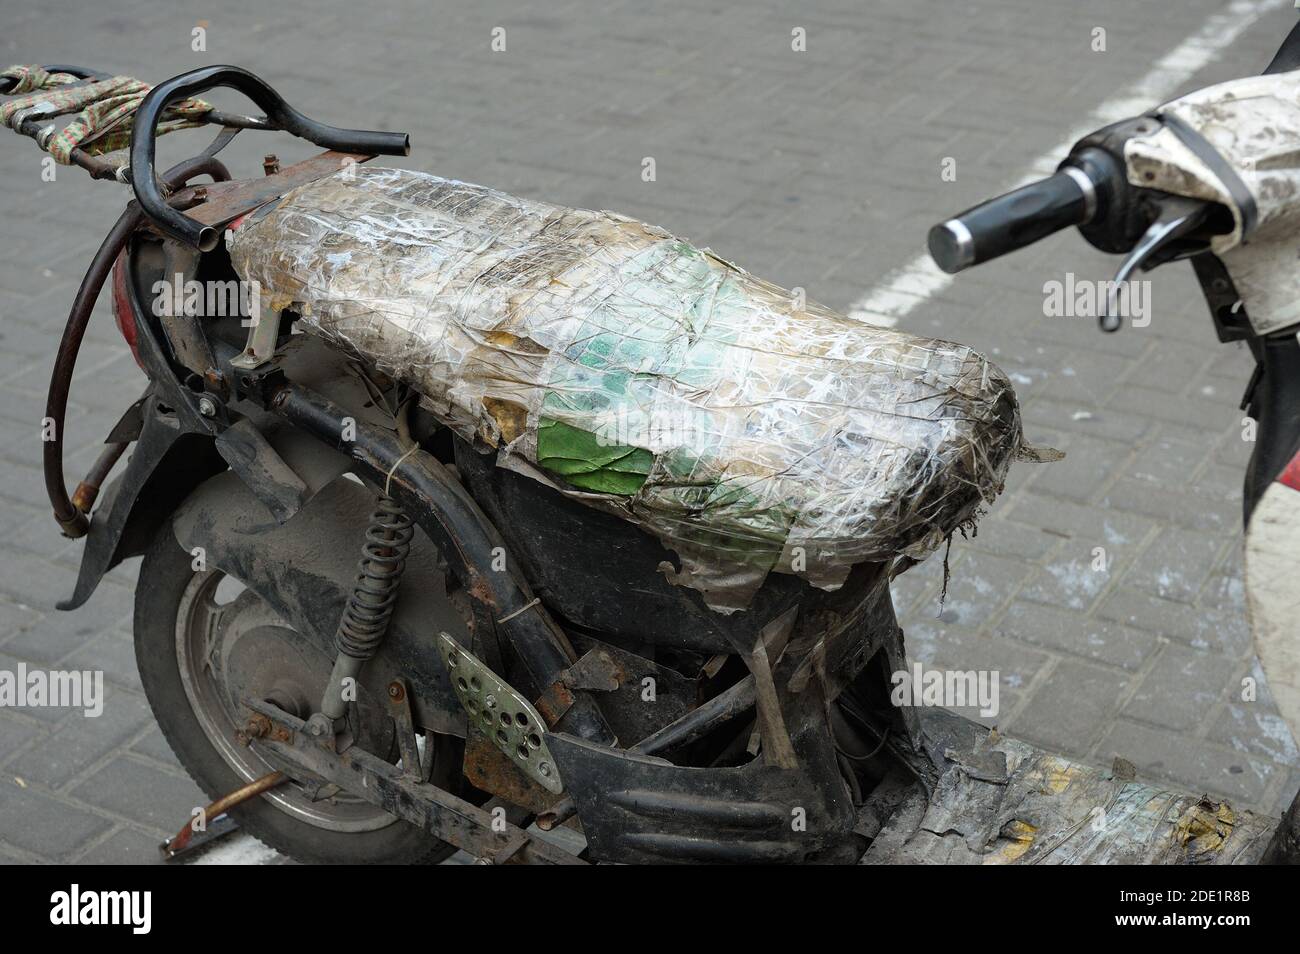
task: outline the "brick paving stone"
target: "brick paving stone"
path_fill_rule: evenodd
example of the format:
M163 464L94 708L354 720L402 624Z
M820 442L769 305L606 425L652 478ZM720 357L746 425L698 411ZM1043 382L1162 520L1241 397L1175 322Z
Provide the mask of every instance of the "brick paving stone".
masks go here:
M1040 680L1027 704L1016 712L1005 727L1008 733L1072 756L1083 757L1088 754L1097 737L1110 721L1115 707L1127 688L1132 677L1121 670L1065 659L1058 662L1045 679Z
M1206 457L1204 441L1181 441L1162 437L1138 451L1127 469L1128 475L1152 483L1157 487L1177 486L1185 482L1191 473L1204 462ZM1236 468L1237 484L1241 481L1240 468Z
M937 623L932 625L916 624L908 632L912 659L929 669L998 673L998 709L991 715L985 716L977 706L953 707L962 715L988 725L1001 725L1027 696L1038 672L1047 664L1048 656L1007 640L989 639L976 630Z
M68 804L54 795L30 787L22 788L8 775L0 777L0 832L4 833L4 841L17 848L51 860L61 860L96 835L108 829L112 823L85 810Z
M103 670L106 679L121 686L139 691L141 687L136 666L133 638L128 632L118 630L106 634L76 650L60 663L65 667L80 670Z
M1201 724L1206 715L1225 695L1223 684L1234 667L1230 659L1174 644L1164 644L1151 666L1144 672L1139 684L1122 712L1128 718L1175 730L1191 731Z
M0 710L0 765L35 740L44 736L48 730L36 722L5 710Z
M8 761L4 769L27 780L38 782L49 788L60 788L106 757L112 757L144 727L152 722L152 715L143 696L105 683L101 714L91 717L86 715L84 710L69 710L66 717L51 731L42 735L37 745Z
M160 730L155 727L131 744L131 751L155 760L165 764L177 764L174 754Z
M160 838L132 828L123 827L116 830L93 846L75 856L73 860L79 864L102 865L120 865L124 864L161 865L166 863L159 850Z
M1017 599L994 628L998 634L1062 653L1131 670L1137 670L1157 649L1158 637L1151 633L1096 618L1085 618L1087 624L1081 628L1077 614L1051 606Z
M1194 601L1227 548L1237 549L1236 541L1226 543L1222 537L1175 528L1166 528L1147 548L1126 577L1127 584L1165 599L1189 603Z
M1038 528L1029 527L991 515L980 521L973 535L963 542L963 549L1006 557L1026 562L1038 561L1060 545L1061 537Z
M1090 502L1115 476L1115 457L1123 454L1111 442L1098 438L1079 435L1069 435L1058 449L1063 450L1070 462L1070 466L1046 466L1038 468L1031 483L1034 493L1081 503Z
M81 613L66 613L51 611L5 644L7 653L45 664L52 664L76 652L117 626L129 622L129 616L105 617Z
M1193 648L1221 654L1240 659L1251 650L1247 622L1241 613L1208 607L1191 607L1122 587L1111 592L1097 609L1097 615L1183 642Z
M1173 524L1190 529L1221 533L1226 536L1239 532L1241 521L1241 505L1239 499L1225 493L1203 493L1187 489L1187 485L1162 487L1154 492L1149 482L1122 476L1109 487L1099 502L1102 508L1109 512L1131 512L1168 524Z
M183 773L167 772L150 764L124 756L114 760L76 786L71 793L74 797L90 799L106 810L162 834L172 834L178 827L177 818L184 820L194 807L206 805L209 800Z

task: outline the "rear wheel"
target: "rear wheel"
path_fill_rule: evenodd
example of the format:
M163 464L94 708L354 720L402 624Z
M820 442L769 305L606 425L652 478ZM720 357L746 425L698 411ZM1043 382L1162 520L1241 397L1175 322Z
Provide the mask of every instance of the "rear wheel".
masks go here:
M203 791L213 800L275 769L252 748L239 745L234 737L249 717L242 699L267 699L305 719L317 706L332 665L332 655L296 632L248 587L215 569L196 571L167 524L142 561L136 593L134 634L138 667L149 703L172 750ZM231 811L240 826L270 846L300 861L316 863L391 864L437 863L455 849L364 800L340 791L313 792L291 780ZM394 761L393 725L382 704L363 691L358 703L359 745L368 751ZM457 791L461 779L460 740L431 735L422 740L425 760L431 759L430 781Z

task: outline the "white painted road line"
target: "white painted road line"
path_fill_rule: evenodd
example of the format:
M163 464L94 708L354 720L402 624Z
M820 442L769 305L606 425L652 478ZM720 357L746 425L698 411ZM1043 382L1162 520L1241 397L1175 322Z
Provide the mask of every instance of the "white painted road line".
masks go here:
M1052 173L1076 141L1095 129L1144 112L1172 97L1192 76L1211 63L1247 29L1268 13L1293 5L1292 0L1235 0L1225 10L1208 18L1199 30L1161 58L1147 74L1115 96L1105 101L1078 127L1056 147L1033 162L1021 180L1007 188L1013 188ZM893 272L849 307L848 314L854 319L882 327L894 327L914 309L947 287L954 279L935 265L927 253L923 254Z

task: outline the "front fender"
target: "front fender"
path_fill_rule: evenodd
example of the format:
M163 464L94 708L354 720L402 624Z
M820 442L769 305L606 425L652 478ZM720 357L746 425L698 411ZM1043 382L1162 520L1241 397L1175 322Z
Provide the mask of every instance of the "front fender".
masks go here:
M75 610L92 596L103 576L126 558L142 554L171 513L200 483L227 467L208 434L187 430L178 419L175 408L157 399L155 388L147 392L141 409L143 424L124 472L109 483L90 523L76 585L70 598L57 604L60 610Z

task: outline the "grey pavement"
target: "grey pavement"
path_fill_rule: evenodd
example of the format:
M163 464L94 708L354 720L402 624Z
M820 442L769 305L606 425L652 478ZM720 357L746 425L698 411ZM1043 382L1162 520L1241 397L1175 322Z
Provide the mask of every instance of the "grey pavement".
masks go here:
M1102 103L1148 73L1152 63L1233 3L1187 0L1175 5L1120 2L827 0L798 8L765 0L694 5L634 2L306 4L301 1L202 3L180 10L139 2L53 0L6 11L0 61L79 63L155 81L201 65L230 61L265 76L305 113L338 125L409 130L415 151L399 163L557 203L617 210L666 227L765 277L842 310L920 252L928 225L1008 187ZM1070 233L963 276L904 317L903 329L962 341L990 354L1017 382L1029 438L1068 451L1063 463L1015 466L1008 489L969 540L954 540L945 599L939 557L899 578L894 594L913 657L929 665L1001 671L1003 731L1100 765L1122 754L1148 776L1268 811L1280 811L1300 785L1296 747L1263 689L1257 701L1241 701L1242 678L1262 678L1246 630L1240 569L1240 480L1248 455L1237 404L1252 366L1242 349L1217 343L1188 266L1155 272L1151 326L1102 337L1091 320L1044 317L1043 282L1073 273L1106 278L1115 265ZM42 496L39 429L51 357L79 276L128 194L66 168L45 184L35 145L9 135L0 147L0 670L30 666L104 670L110 695L101 719L52 709L0 709L0 861L144 862L203 798L163 743L141 692L130 640L135 561L114 571L85 609L66 615L53 608L72 588L81 544L60 539ZM68 476L74 484L143 380L101 303L80 360L69 417ZM1184 90L1261 70L1296 16L1288 7L1270 12L1203 68L1178 80ZM253 174L264 151L292 161L311 151L285 138L243 135L227 153L237 174ZM189 133L163 139L163 158L186 156L207 134ZM198 16L206 27L207 52L190 49ZM506 29L506 51L491 52L492 28ZM1094 27L1108 31L1105 53L1090 49ZM791 30L806 29L807 51L791 50ZM656 181L641 180L643 158L655 157ZM956 159L956 181L940 178L943 158Z

